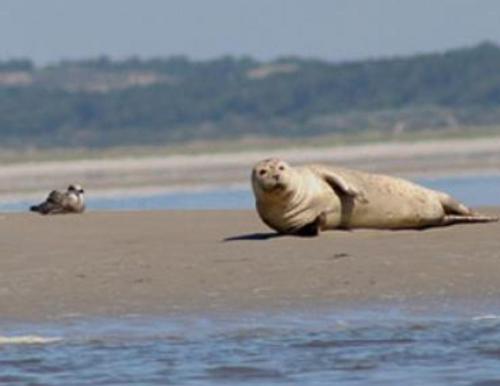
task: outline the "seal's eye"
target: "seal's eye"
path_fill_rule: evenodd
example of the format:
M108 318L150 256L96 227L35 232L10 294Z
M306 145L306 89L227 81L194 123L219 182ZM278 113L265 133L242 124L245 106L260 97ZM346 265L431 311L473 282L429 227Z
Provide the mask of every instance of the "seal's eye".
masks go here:
M277 168L281 171L282 171L286 168L282 165L281 165Z
M266 174L266 170L262 169L258 172L260 176L262 176Z

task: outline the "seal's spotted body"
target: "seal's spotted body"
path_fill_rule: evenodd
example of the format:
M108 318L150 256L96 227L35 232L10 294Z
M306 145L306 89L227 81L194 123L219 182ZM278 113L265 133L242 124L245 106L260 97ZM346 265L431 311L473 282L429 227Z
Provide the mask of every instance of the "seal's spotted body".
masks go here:
M281 233L302 234L317 234L319 230L363 228L391 229L420 228L444 225L460 222L485 222L498 220L494 218L476 215L469 209L446 194L426 188L400 178L345 169L315 165L293 168L280 159L267 159L256 164L252 172L252 184L256 200L257 211L264 222L272 228Z

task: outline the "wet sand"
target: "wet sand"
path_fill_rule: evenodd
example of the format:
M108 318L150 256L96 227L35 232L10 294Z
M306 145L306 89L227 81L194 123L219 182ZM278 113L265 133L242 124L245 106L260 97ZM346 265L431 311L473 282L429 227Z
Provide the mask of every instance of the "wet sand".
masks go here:
M177 312L276 309L294 307L388 302L395 303L415 300L490 299L500 296L500 223L452 226L421 231L380 231L366 230L326 232L315 238L275 237L259 220L253 211L207 211L185 212L148 212L92 213L47 217L30 214L5 214L0 216L0 232L2 239L0 258L0 314L3 319L38 320L78 316L112 316L142 313L151 314L167 314ZM482 212L499 215L500 208L481 208Z

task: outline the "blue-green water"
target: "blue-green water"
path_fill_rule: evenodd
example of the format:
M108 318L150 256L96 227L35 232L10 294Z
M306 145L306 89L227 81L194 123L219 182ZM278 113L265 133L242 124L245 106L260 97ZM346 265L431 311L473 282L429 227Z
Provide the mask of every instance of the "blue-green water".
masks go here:
M486 386L500 385L500 303L464 302L451 305L414 305L410 304L358 305L351 308L333 306L327 309L293 310L285 312L241 312L213 315L200 314L157 316L139 315L107 319L89 319L85 316L46 323L16 323L2 320L0 311L0 385L403 385L463 385ZM244 209L253 207L253 199L248 189L107 199L89 198L89 210L188 209ZM471 206L500 205L500 177L452 178L418 181L430 187L447 191ZM23 211L29 204L21 202L0 206L2 210Z
M141 316L112 319L74 320L40 325L4 325L3 331L13 337L36 333L40 337L55 339L44 343L0 343L0 384L7 385L282 385L500 385L500 316L459 312L443 314L438 313L415 314L387 307L378 309L352 310L345 309L294 311L283 313L241 313L237 315L189 315L160 318Z
M212 190L193 192L186 191L174 193L147 195L128 196L113 198L102 198L93 196L91 190L87 190L87 201L89 210L151 210L180 209L184 210L207 209L254 209L254 200L249 187L237 189L232 188L217 190ZM491 205L500 205L500 176L489 175L491 176L462 177L427 179L418 179L417 182L431 188L446 191L470 206ZM26 211L34 202L20 201L18 202L0 203L0 211ZM40 197L41 201L46 197Z

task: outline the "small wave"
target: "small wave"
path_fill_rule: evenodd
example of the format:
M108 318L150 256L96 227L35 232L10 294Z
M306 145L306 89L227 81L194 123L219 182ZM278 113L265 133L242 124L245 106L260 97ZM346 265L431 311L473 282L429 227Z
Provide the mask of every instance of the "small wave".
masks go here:
M211 378L220 379L231 380L237 380L241 381L253 379L261 379L265 378L274 379L284 378L284 375L280 371L272 369L249 366L218 366L207 370L207 372Z
M500 319L500 315L492 314L486 314L484 315L479 315L472 318L473 321L492 320L495 320Z
M411 344L416 342L412 339L405 339L358 339L336 340L319 340L315 339L305 342L292 345L293 347L300 348L318 348L322 349L329 348L340 348L359 347L370 346L393 345L398 345Z
M28 344L45 344L57 342L62 340L62 338L56 337L46 337L34 335L25 335L23 336L0 336L0 345Z

